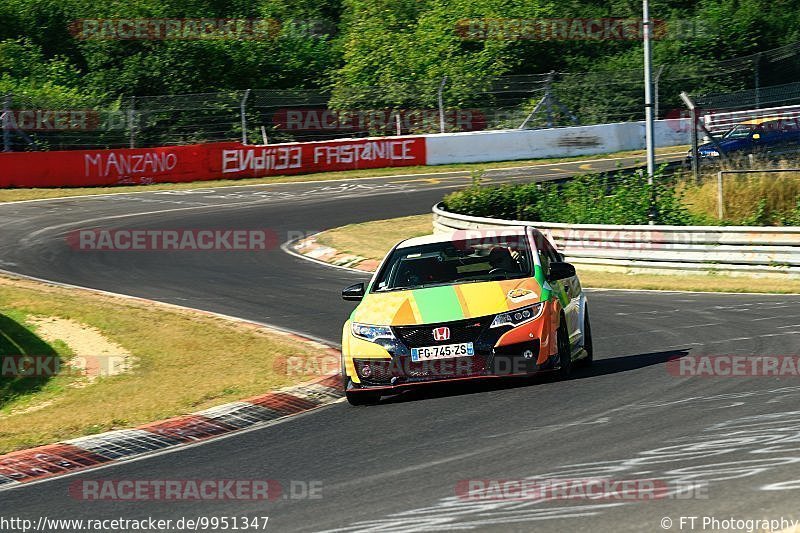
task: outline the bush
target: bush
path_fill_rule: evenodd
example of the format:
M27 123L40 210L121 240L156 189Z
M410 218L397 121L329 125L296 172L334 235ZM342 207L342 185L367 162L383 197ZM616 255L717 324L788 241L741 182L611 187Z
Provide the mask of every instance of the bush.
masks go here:
M701 219L689 213L673 180L665 177L661 171L655 177L656 186L650 186L644 173L640 171L633 174L620 172L611 176L580 176L563 183L538 183L484 187L476 184L467 189L449 194L444 199L444 206L448 211L476 216L510 219L583 224L648 224L651 206L651 191L655 192L656 223L683 225L698 223Z

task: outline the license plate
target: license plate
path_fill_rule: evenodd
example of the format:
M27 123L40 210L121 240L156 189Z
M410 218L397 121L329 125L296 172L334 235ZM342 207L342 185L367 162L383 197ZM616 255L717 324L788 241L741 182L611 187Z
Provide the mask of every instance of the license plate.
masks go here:
M464 343L413 348L411 350L412 362L424 361L438 359L444 359L460 357L473 356L474 352L473 343Z

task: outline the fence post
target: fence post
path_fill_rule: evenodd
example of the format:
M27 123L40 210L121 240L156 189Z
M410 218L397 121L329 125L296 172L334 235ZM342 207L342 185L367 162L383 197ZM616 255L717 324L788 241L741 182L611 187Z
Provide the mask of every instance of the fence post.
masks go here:
M753 61L754 73L754 84L755 108L758 109L760 108L760 70L761 54L759 51L756 55Z
M136 139L135 110L135 96L131 96L130 101L128 113L129 142L129 148L136 148Z
M724 217L723 194L723 172L722 170L717 173L717 179L718 213L718 219L721 221Z
M691 147L692 155L691 166L694 182L699 185L700 180L699 177L699 160L698 141L697 122L698 120L696 107L692 107L690 110L691 130Z
M443 99L443 90L447 81L447 76L445 75L442 80L439 86L438 91L439 120L440 122L440 132L445 134L446 128L445 117Z
M546 83L546 89L544 102L546 115L547 127L552 128L554 124L553 118L552 101L552 82L555 75L555 71L549 71Z
M3 152L11 152L11 140L8 114L10 111L12 98L12 94L8 94L4 97L2 115L0 118L0 124L2 124L3 132Z
M250 89L246 89L243 97L240 104L240 109L242 132L242 144L246 145L248 141L247 134L246 104L249 97L251 91Z
M654 118L657 120L659 117L659 85L660 77L663 72L665 65L660 65L654 77L654 82L653 80L654 88Z

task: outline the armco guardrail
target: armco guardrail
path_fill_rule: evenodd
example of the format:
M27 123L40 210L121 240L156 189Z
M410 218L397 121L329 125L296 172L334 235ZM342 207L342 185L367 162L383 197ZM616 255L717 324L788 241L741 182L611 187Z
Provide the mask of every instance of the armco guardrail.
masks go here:
M684 272L741 274L800 277L800 227L757 227L675 226L568 224L505 220L456 214L444 211L439 204L433 208L435 232L446 232L458 230L483 230L506 226L531 225L546 234L571 263L589 268L644 273Z

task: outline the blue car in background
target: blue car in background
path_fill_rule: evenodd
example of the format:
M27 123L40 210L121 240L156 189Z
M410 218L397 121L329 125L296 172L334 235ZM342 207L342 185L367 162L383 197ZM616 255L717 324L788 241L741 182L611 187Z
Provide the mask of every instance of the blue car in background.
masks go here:
M767 154L782 153L800 150L800 117L762 117L741 122L725 133L717 142L725 155ZM720 157L719 148L713 143L709 142L698 146L698 154L701 162L705 161L714 160ZM689 162L692 156L690 149L689 154Z

